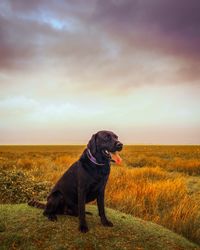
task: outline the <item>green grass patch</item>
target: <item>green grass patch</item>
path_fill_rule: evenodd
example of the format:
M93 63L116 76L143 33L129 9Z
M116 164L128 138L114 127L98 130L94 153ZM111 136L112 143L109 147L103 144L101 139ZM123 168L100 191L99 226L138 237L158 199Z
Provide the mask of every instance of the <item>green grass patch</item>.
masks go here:
M108 218L114 223L114 228L107 228L102 226L99 219L96 206L88 205L86 209L94 214L91 216L87 216L88 225L90 230L87 234L83 234L78 231L78 218L67 216L59 216L57 222L50 222L42 214L42 210L30 207L25 204L21 204L17 205L0 205L0 250L17 249L27 250L42 249L62 250L67 249L113 249L117 250L128 249L163 250L181 249L182 250L199 249L199 247L181 236L170 231L159 225L136 218L131 216L111 209L107 209Z

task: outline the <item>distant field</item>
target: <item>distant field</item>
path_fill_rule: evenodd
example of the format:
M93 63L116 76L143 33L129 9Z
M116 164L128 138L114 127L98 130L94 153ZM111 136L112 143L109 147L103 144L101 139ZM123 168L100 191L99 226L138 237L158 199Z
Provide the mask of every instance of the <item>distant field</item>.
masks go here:
M158 223L182 235L195 242L200 243L200 157L200 146L134 146L125 146L121 154L124 163L120 166L112 165L112 169L106 192L106 206L148 220ZM18 203L23 202L32 197L43 200L52 186L58 179L63 172L80 156L85 146L47 146L0 146L0 199L1 203Z

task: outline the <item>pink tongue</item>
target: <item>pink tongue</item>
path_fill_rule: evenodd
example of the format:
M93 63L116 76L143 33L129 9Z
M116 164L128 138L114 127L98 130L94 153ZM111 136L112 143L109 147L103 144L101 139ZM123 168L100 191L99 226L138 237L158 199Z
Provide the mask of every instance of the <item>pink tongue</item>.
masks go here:
M111 155L112 160L114 160L116 164L121 164L122 160L117 151L113 153L110 153Z

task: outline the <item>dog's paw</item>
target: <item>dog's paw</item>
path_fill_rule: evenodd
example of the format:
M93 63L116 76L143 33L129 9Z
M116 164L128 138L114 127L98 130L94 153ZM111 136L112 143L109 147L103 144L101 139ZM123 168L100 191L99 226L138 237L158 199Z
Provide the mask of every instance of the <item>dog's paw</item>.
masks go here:
M113 223L110 221L106 219L102 220L101 221L102 225L108 227L113 227Z
M88 226L86 225L79 225L79 230L80 232L85 233L89 231Z
M52 221L57 221L57 216L54 214L49 214L48 217L49 220Z

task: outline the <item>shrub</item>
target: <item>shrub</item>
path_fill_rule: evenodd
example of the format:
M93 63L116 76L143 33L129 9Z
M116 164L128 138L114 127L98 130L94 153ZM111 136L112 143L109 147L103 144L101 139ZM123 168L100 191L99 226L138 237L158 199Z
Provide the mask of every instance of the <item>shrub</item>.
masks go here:
M28 174L20 170L17 170L15 167L14 169L7 171L9 170L1 170L0 175L0 203L17 203L26 202L30 199L34 198L40 200L44 200L47 196L48 193L50 189L50 184L47 182L37 182L32 179Z

